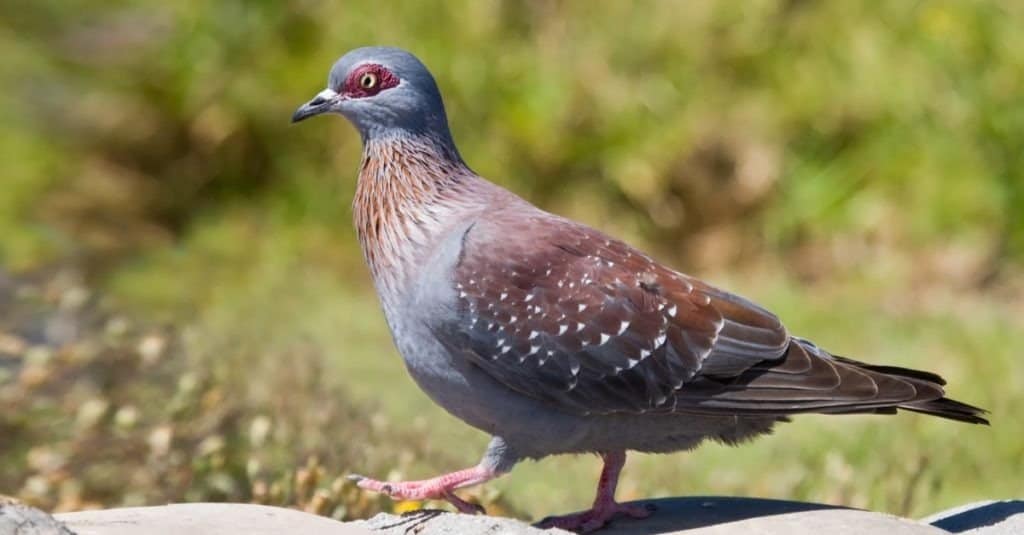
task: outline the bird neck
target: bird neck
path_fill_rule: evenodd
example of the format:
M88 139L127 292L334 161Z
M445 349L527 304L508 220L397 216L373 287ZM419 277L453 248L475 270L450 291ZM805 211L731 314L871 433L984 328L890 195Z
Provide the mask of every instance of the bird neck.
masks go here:
M471 210L476 198L474 192L477 182L482 182L464 163L451 143L426 136L396 136L369 139L364 142L363 158L353 205L355 225L363 253L379 292L384 299L402 294L412 278L428 259L441 236L460 220L459 216Z

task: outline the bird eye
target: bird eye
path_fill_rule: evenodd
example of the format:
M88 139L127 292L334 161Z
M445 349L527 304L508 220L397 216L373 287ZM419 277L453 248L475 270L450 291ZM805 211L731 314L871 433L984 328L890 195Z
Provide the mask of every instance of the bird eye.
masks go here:
M338 92L343 94L348 98L363 98L375 96L381 91L395 87L400 84L400 79L384 66L377 64L366 64L360 66L346 76L343 83Z
M377 86L378 79L376 74L369 72L362 74L359 80L359 84L362 88L367 90L372 89Z

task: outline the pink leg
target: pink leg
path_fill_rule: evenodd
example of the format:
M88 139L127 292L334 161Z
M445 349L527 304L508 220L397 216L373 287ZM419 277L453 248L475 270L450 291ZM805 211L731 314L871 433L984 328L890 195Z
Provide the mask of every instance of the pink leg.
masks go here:
M637 505L625 505L617 503L614 497L620 473L626 458L625 452L603 453L604 466L598 484L597 493L591 509L580 513L556 517L550 517L539 523L540 527L546 529L554 527L585 533L599 529L609 522L616 514L622 513L634 518L645 518L651 514L651 509Z
M349 476L361 488L386 494L395 499L410 500L445 499L454 505L460 512L468 514L485 513L481 506L467 502L454 494L455 489L478 484L491 480L500 474L491 469L477 466L425 480L398 482L385 482L371 479L357 475Z

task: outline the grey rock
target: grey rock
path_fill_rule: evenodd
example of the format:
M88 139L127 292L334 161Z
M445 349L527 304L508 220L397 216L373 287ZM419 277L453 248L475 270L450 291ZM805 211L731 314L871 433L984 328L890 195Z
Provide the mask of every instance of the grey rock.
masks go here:
M305 533L321 535L366 535L370 531L356 523L344 523L324 517L285 508L246 504L195 503L148 507L138 507L66 513L55 515L78 535L176 535L180 534L197 535L271 535L295 533Z
M48 514L38 509L8 499L0 498L0 535L75 535L64 524Z
M657 509L655 514L643 521L618 517L599 532L603 535L646 535L684 533L688 535L745 535L751 533L770 535L817 535L825 533L832 535L879 533L898 535L944 535L946 531L926 524L885 514L819 504L747 498L691 497L653 500L633 503L654 505ZM400 516L381 514L361 524L371 529L391 535L404 535L411 532L418 535L497 534L534 535L542 531L513 519L464 515L432 511ZM560 530L549 530L550 533L567 533Z
M903 535L939 535L945 532L932 526L887 514L814 503L748 498L718 497L689 497L650 500L657 508L656 513L641 521L617 520L604 533L620 535L644 533L649 534L681 533L707 535L725 535L755 533L766 535L830 534L835 535L849 534L880 533Z
M461 535L466 534L517 535L569 534L570 532L556 529L542 530L515 519L480 515L467 515L434 510L425 510L405 514L400 516L381 513L368 520L356 522L356 524L374 531L392 535Z
M400 516L380 514L368 520L345 523L295 510L257 505L200 503L76 512L51 516L40 510L14 502L0 502L0 535L122 535L142 533L158 535L186 534L190 535L311 533L329 535L365 535L376 532L392 535L436 535L507 534L516 535L567 534L561 530L542 530L518 520L498 517L466 515L439 511L420 511ZM687 497L634 502L655 505L657 513L644 520L617 518L602 530L602 535L666 534L709 535L736 535L752 533L771 535L798 535L882 533L900 535L940 535L952 532L976 535L1024 535L1024 500L977 502L932 515L918 522L885 514L820 504L748 498L710 497Z
M1024 535L1024 500L1011 500L993 501L989 500L971 503L931 515L922 521L954 533L959 533L977 535Z

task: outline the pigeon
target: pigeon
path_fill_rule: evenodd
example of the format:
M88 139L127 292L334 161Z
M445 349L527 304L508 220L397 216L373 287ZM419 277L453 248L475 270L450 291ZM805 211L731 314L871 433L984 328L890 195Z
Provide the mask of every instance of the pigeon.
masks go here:
M975 424L988 424L982 409L945 397L942 377L926 371L865 363L831 354L810 341L791 334L777 316L753 302L668 267L626 243L583 224L549 213L474 173L463 160L453 141L439 88L425 65L408 51L386 47L362 47L346 53L330 69L327 87L293 113L292 123L327 112L345 116L361 134L363 153L353 205L354 226L394 341L413 380L435 402L451 414L492 437L479 465L421 481L388 482L354 475L359 487L404 500L444 499L466 514L483 512L481 507L455 495L455 489L480 484L509 472L518 461L558 454L594 453L604 460L593 508L582 513L546 518L540 525L585 532L601 528L617 515L639 518L652 514L645 506L617 503L614 491L628 451L664 453L691 449L708 439L732 445L767 433L794 414L896 413L899 409Z

